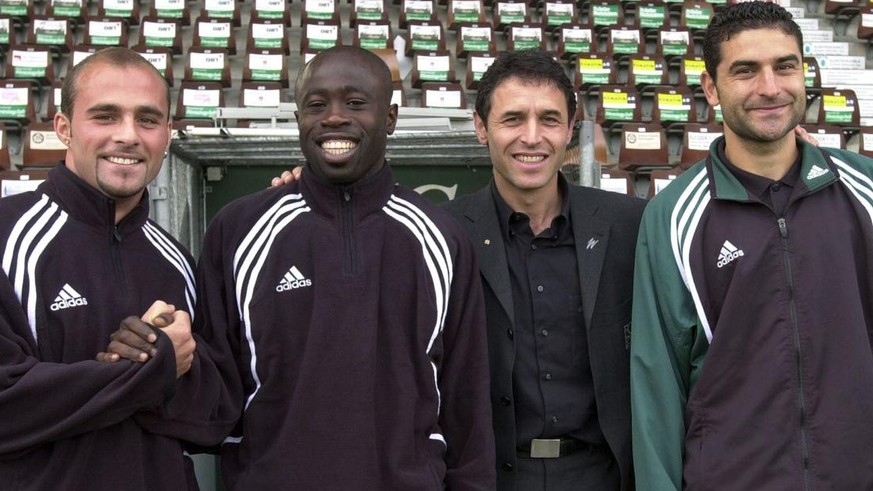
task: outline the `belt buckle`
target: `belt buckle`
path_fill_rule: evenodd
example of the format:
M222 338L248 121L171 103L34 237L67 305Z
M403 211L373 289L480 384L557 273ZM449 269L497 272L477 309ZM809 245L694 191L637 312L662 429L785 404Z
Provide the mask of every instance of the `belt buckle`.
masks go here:
M561 443L561 439L531 439L531 449L530 454L531 458L560 458Z

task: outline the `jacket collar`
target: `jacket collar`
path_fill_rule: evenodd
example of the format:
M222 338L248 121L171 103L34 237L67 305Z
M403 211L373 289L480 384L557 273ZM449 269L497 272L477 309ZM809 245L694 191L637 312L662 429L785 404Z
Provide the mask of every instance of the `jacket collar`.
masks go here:
M61 162L49 172L46 181L40 185L39 190L47 194L56 201L63 210L76 220L95 228L117 230L123 234L127 231L141 228L148 218L149 210L149 200L148 189L144 190L143 196L139 204L116 226L115 221L115 201L97 190L74 173Z
M800 177L798 184L804 186L807 190L807 195L838 180L839 176L837 169L832 163L824 150L800 139L796 140L801 155L800 168ZM711 182L710 193L716 199L721 199L739 201L749 201L747 190L740 181L728 168L719 156L719 148L724 146L724 136L720 136L711 145L709 155L706 162L707 174Z
M300 189L306 201L312 204L315 212L333 218L339 216L344 203L353 204L353 215L356 220L382 209L394 191L395 187L393 172L388 162L376 173L358 182L346 185L332 183L317 174L307 165L303 168L303 177L300 181Z

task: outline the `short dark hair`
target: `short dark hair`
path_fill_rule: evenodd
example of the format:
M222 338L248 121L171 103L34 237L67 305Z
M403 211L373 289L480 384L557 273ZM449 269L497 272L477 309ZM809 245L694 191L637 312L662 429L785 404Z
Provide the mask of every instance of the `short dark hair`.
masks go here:
M145 58L140 54L130 49L122 47L112 47L99 50L74 66L69 72L64 80L61 95L61 111L68 119L72 120L74 103L78 93L78 80L83 72L92 64L105 63L118 67L140 67L152 71L163 83L167 97L167 116L169 121L170 115L171 101L169 84L164 76Z
M338 45L320 52L302 67L299 72L295 81L294 92L295 101L299 96L300 88L304 75L308 69L313 68L323 60L333 56L349 57L349 63L358 63L361 67L368 65L373 70L373 74L379 78L386 91L386 99L390 104L393 94L392 77L390 69L384 60L378 55L369 50L355 46L345 45Z
M475 110L486 126L491 107L493 91L504 81L511 78L516 78L526 82L551 84L563 92L566 98L568 114L568 122L572 120L576 112L576 101L574 89L563 67L547 52L540 50L503 51L486 71L479 82L475 106Z
M787 35L794 36L802 54L803 48L802 32L790 13L778 4L764 1L753 1L733 4L728 6L714 15L705 33L703 43L703 53L706 71L715 82L717 68L722 60L721 45L743 31L757 29L779 29Z

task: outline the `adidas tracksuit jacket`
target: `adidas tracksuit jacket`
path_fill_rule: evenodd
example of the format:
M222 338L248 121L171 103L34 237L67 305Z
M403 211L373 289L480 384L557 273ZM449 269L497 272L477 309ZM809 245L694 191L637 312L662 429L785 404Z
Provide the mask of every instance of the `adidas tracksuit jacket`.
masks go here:
M206 233L199 268L200 300L210 324L230 338L245 388L245 408L239 429L222 445L222 476L228 490L443 490L493 489L495 480L484 309L473 248L463 231L449 216L412 191L396 186L388 164L378 173L352 186L326 184L307 167L300 182L242 198L220 210Z
M631 362L633 441L637 485L640 490L684 489L729 491L738 490L873 490L873 190L873 161L848 151L818 149L801 141L800 197L793 197L782 217L752 196L717 157L722 137L711 146L710 158L686 171L650 202L643 219L636 257Z
M199 335L194 364L189 373L176 381L174 349L167 335L159 335L157 356L143 364L122 361L111 364L95 362L96 353L105 350L124 317L142 314L158 298L191 313L195 297L192 258L174 239L148 219L148 198L116 226L114 202L83 182L62 164L50 171L48 179L36 191L0 199L0 249L3 253L0 280L0 490L173 490L196 489L193 473L179 438L201 445L216 445L236 421L234 399L227 395L214 364L204 355L211 349Z

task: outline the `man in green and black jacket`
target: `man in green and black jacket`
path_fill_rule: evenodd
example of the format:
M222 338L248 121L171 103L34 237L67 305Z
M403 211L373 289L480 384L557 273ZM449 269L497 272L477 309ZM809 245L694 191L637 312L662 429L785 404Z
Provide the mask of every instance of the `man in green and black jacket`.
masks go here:
M804 116L805 104L801 32L788 13L776 4L755 2L732 5L714 18L703 43L706 69L701 81L710 105L722 105L725 136L713 142L708 159L692 167L651 201L643 217L636 258L631 359L632 420L635 469L638 489L662 491L672 489L764 490L873 489L873 349L873 161L848 151L817 148L796 138L791 130Z

